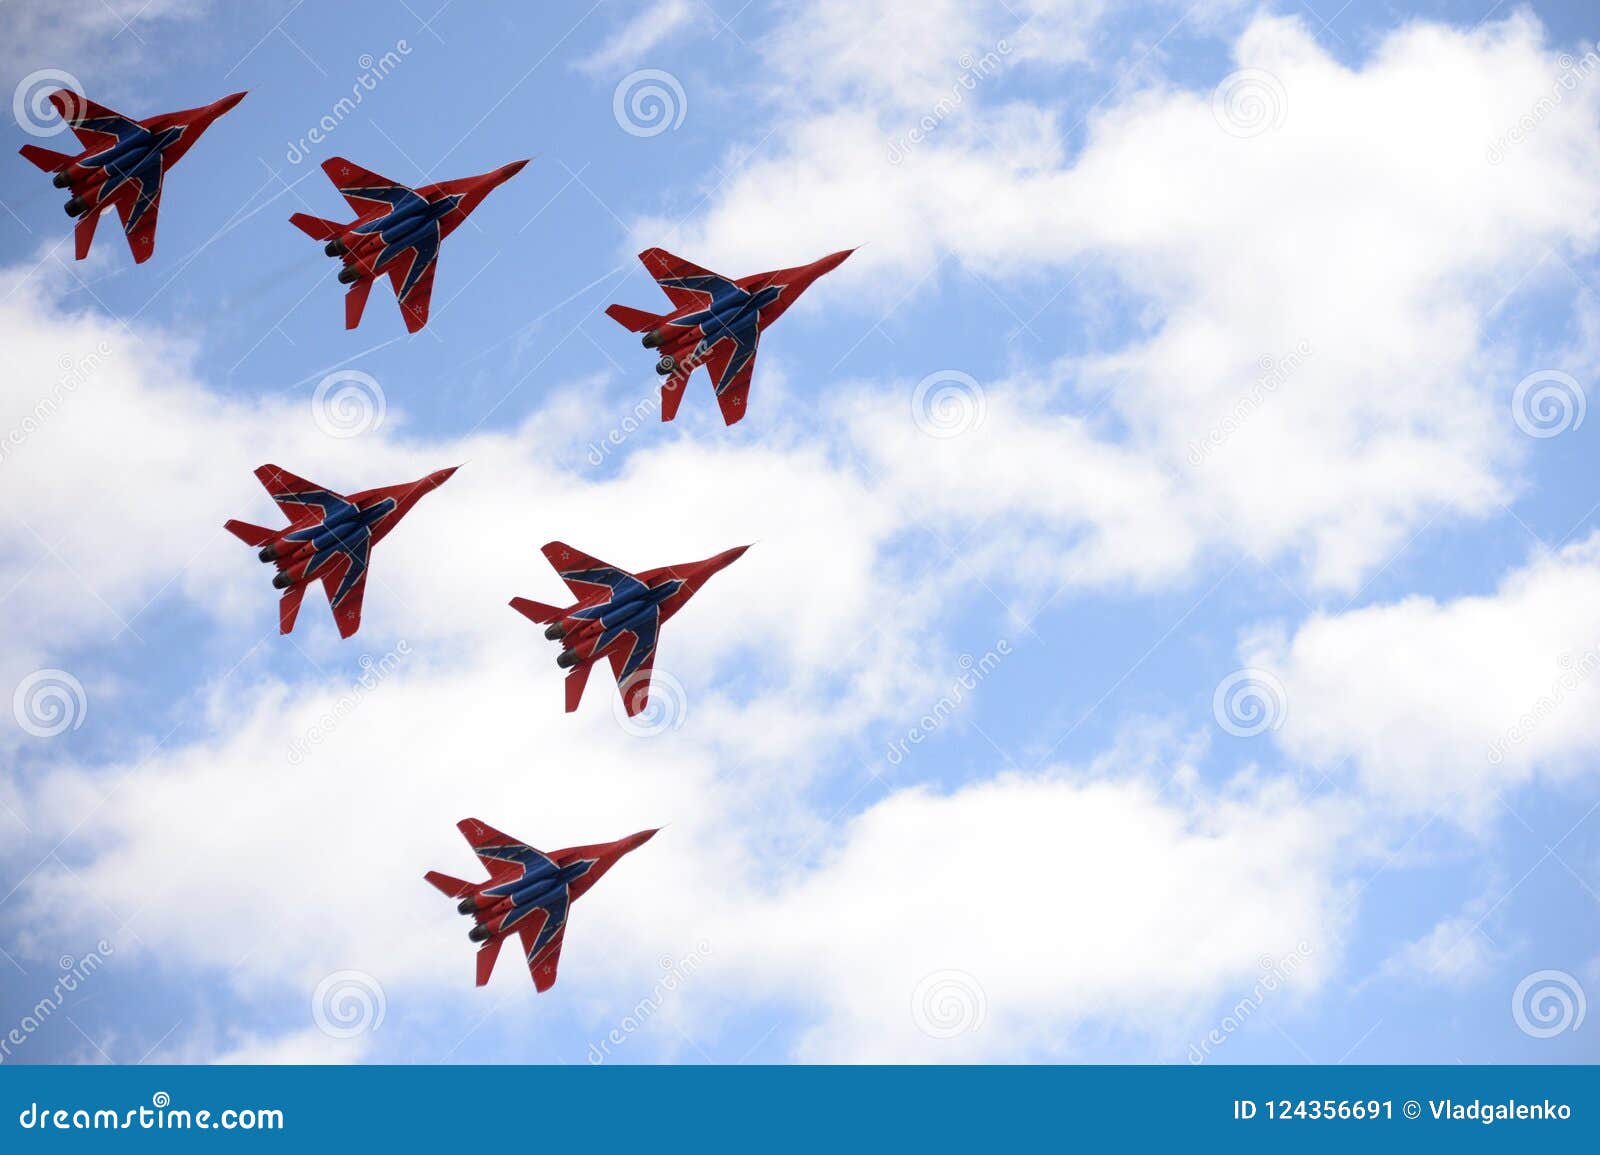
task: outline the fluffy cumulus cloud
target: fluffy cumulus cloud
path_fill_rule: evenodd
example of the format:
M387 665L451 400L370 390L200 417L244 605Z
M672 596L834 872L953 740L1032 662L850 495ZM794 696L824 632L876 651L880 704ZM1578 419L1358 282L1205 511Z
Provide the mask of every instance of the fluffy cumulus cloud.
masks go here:
M564 981L589 996L649 990L659 953L706 951L707 980L681 1002L694 1031L714 1030L729 994L800 1014L811 1026L797 1053L810 1057L964 1057L1003 1053L1012 1038L1047 1045L1036 1024L1130 1016L1155 1035L1160 1017L1250 983L1260 957L1336 939L1339 823L1260 783L1206 796L1187 773L1164 790L1132 757L1083 773L1057 768L937 794L829 764L838 743L937 694L940 644L921 628L955 587L935 580L886 605L903 517L897 487L806 443L752 450L674 440L632 455L616 476L590 481L552 467L540 425L428 444L385 433L330 445L302 397L250 405L220 401L192 377L183 348L62 307L47 280L13 281L4 307L17 361L4 415L23 430L2 465L28 519L7 519L3 554L16 598L30 599L29 661L95 648L162 591L208 617L218 651L244 656L193 700L199 734L92 766L61 762L6 784L40 849L62 843L8 902L25 935L115 926L123 957L179 959L224 983L242 1001L309 994L329 975L350 969L374 976L391 993L460 988L469 954L438 949L455 919L418 877L424 866L475 873L448 820L473 812L551 847L668 823L666 832L625 865L631 881L586 898ZM718 613L693 605L668 635L659 669L681 686L690 727L642 739L619 728L603 681L575 718L556 712L560 681L548 655L503 604L508 590L556 600L561 591L533 550L541 532L579 538L622 503L642 536L583 542L628 564L712 551L766 534L718 583ZM261 651L276 644L273 599L249 553L216 528L225 516L276 517L247 472L264 455L339 486L410 477L466 457L472 463L419 507L377 560L362 639L374 677L307 607L306 672L286 682ZM230 1057L358 1057L310 1032L275 1038L227 1030L192 1053ZM48 412L38 402L63 370L60 349L97 357ZM121 460L140 486L85 488L102 460ZM250 918L196 914L195 878ZM782 500L794 513L776 536L763 512ZM154 441L123 445L135 415ZM961 1020L970 997L989 1028ZM106 556L105 540L142 543Z
M1256 985L1267 962L1296 955L1295 987L1315 992L1336 968L1350 910L1346 872L1369 850L1371 796L1427 808L1573 768L1595 738L1600 538L1536 558L1490 595L1321 615L1246 655L1279 671L1291 697L1283 750L1320 767L1349 761L1365 791L1305 798L1283 780L1251 772L1220 787L1179 752L1176 775L1114 749L1096 766L983 772L943 791L875 777L841 754L873 723L917 713L942 690L949 640L928 628L982 577L1002 598L1066 585L1162 587L1190 581L1214 552L1292 558L1313 586L1354 586L1430 517L1484 515L1515 491L1517 462L1496 382L1523 375L1484 340L1485 317L1548 248L1593 244L1600 207L1595 90L1574 95L1490 164L1485 126L1514 125L1553 83L1553 53L1523 16L1464 32L1418 24L1390 35L1359 68L1334 61L1296 20L1256 18L1234 48L1268 103L1262 132L1204 92L1147 82L1095 112L1075 153L1060 117L986 77L894 160L889 146L957 83L962 58L1030 21L1002 68L1041 69L1072 56L1098 5L1036 3L1018 10L832 4L783 25L761 49L810 85L780 120L772 158L745 165L680 242L713 265L757 267L873 238L836 276L841 295L887 307L918 282L980 271L1005 284L1085 274L1139 314L1133 332L1102 351L956 383L955 404L984 410L959 437L928 436L948 411L906 412L916 376L823 404L812 429L779 428L762 445L668 433L595 473L560 465L590 430L560 392L524 425L445 439L411 434L400 411L380 431L347 441L326 437L302 394L242 403L208 389L181 342L64 305L51 269L1 274L0 477L15 515L0 518L0 582L14 627L0 669L7 686L36 665L69 665L132 633L162 597L198 621L217 662L181 738L93 765L66 762L0 785L42 849L63 840L9 900L8 914L38 932L113 915L141 950L216 978L245 1006L350 969L447 1001L466 984L468 944L420 871L475 872L448 821L470 813L550 848L670 824L577 909L561 995L615 1003L652 987L659 955L703 954L703 974L673 1005L686 1034L711 1032L752 1006L803 1020L793 1054L825 1059L1067 1057L1075 1027L1107 1021L1182 1054L1175 1032ZM535 547L552 536L632 568L756 544L666 631L658 668L695 724L642 739L617 726L603 678L575 717L562 716L552 654L504 604L507 596L563 597ZM345 491L469 463L380 548L359 648L336 645L314 598L292 643L281 642L263 569L219 527L225 518L277 519L248 471L267 459ZM237 1058L354 1057L296 1025L285 1037L221 1031L209 1052ZM666 36L686 24L682 5L644 12L640 34ZM196 911L197 876L233 909ZM361 649L380 660L381 678L362 684Z
M918 277L965 275L1056 285L1067 302L1118 293L1142 305L1146 324L1118 347L1061 363L1056 397L1082 397L1129 434L1126 443L1193 505L1194 534L1236 550L1301 559L1315 584L1351 590L1429 519L1491 514L1514 493L1515 444L1499 403L1528 368L1484 339L1489 316L1551 250L1588 251L1600 233L1600 87L1581 84L1551 104L1563 70L1537 23L1521 15L1465 32L1419 23L1390 34L1358 68L1335 61L1299 20L1258 17L1234 44L1234 70L1213 93L1148 83L1090 115L1082 148L1069 157L1062 120L1047 107L997 99L1005 74L979 84L917 144L902 139L918 117L895 106L829 102L784 126L781 137L725 186L681 244L733 267L779 257L772 247L823 253L847 237L873 240L836 277L891 315ZM796 68L844 67L855 57L826 54L815 33L788 44ZM947 45L905 55L956 80ZM1539 108L1536 130L1501 140ZM656 235L666 222L650 220L638 235Z
M1496 795L1540 775L1557 780L1593 770L1592 750L1600 736L1600 535L1555 551L1541 553L1502 580L1493 593L1445 601L1419 596L1344 613L1315 615L1286 638L1256 638L1246 650L1248 661L1277 670L1287 690L1288 710L1279 738L1290 755L1327 769L1348 762L1367 790L1386 800L1427 811L1441 808L1468 818L1488 815Z

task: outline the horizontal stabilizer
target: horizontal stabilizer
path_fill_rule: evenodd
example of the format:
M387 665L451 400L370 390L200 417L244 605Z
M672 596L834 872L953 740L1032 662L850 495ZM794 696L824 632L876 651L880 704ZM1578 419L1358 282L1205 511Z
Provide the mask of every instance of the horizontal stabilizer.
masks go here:
M262 546L279 535L275 532L266 528L239 520L230 520L225 523L225 529L250 546Z
M460 898L475 892L478 888L473 884L437 871L430 871L424 876L427 881L450 898Z
M354 281L345 297L346 321L347 330L356 328L359 324L371 290L373 282L369 277Z
M497 936L489 939L480 947L476 957L477 968L476 985L480 987L487 984L491 975L501 947L504 941L504 937Z
M342 233L343 229L333 222L304 213L294 213L289 221L313 239L323 241L330 240Z
M280 599L279 607L280 613L280 634L286 635L292 632L306 589L306 584L294 584L287 588Z
M511 599L510 606L534 622L542 624L556 622L564 616L560 609L540 602L520 597Z
M569 713L576 711L581 700L592 666L592 662L582 662L571 670L565 681L565 710Z
M21 147L20 154L39 168L47 172L56 172L72 164L74 159L72 156L43 148L36 145L28 144Z
M664 318L646 311L614 303L606 309L606 314L632 332L645 332L658 327Z
M82 260L88 256L101 210L97 207L86 212L78 218L75 228L75 259Z

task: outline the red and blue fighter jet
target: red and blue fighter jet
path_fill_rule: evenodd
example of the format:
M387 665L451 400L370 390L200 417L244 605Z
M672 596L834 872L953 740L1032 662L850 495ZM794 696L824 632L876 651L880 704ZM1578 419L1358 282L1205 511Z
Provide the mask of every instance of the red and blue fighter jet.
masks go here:
M617 304L608 307L607 314L631 331L643 333L643 346L662 351L655 369L662 377L662 421L675 418L688 377L701 363L707 366L726 425L743 419L760 335L763 329L782 315L817 278L839 266L854 250L839 251L808 265L758 274L735 281L709 271L656 247L639 253L640 260L669 297L676 311L659 315Z
M427 322L439 246L495 188L521 170L529 162L517 161L482 175L410 188L337 156L323 163L322 168L358 216L347 225L296 212L289 220L314 240L327 241L323 252L342 261L338 281L350 287L345 299L346 329L354 329L359 323L375 277L388 274L408 331L414 333Z
M557 666L570 670L566 680L566 712L576 711L593 664L602 657L609 659L628 716L636 716L648 706L651 674L660 626L682 608L708 579L742 555L749 546L733 548L703 561L651 569L635 575L555 540L543 546L544 555L578 600L565 610L518 596L509 605L536 623L548 624L544 637L562 643Z
M272 586L283 591L280 603L280 633L288 634L293 628L307 585L319 578L327 594L339 634L346 639L358 630L371 550L424 495L441 486L455 471L455 467L440 470L412 483L372 489L344 496L268 463L254 473L291 521L286 529L274 530L237 520L226 521L225 528L248 545L260 547L259 560L277 567Z
M468 939L479 944L476 985L483 986L488 982L503 943L513 930L518 934L537 992L546 992L555 982L570 905L589 890L621 857L649 840L657 830L642 831L619 841L557 850L548 855L469 817L457 825L491 875L485 883L472 883L432 870L425 875L426 880L450 898L459 899L457 911L474 919Z
M20 148L20 154L44 171L53 173L53 185L70 192L65 211L76 219L75 254L80 261L88 255L98 220L107 207L116 206L135 262L142 263L152 255L164 176L215 120L236 106L246 93L233 94L204 107L160 115L139 121L113 111L64 88L48 98L77 136L85 151L73 156L29 144Z

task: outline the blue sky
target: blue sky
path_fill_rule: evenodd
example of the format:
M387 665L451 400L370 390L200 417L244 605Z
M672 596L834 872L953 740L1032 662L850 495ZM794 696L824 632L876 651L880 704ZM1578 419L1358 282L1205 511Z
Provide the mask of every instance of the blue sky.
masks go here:
M55 189L20 158L0 175L0 323L13 364L2 384L0 583L12 628L0 676L18 704L0 715L0 1032L18 1024L5 1061L655 1061L1578 1062L1600 1055L1576 1008L1600 990L1600 549L1594 420L1581 420L1600 365L1600 63L1595 16L1577 4L1196 5L720 4L664 0L531 15L521 6L111 4L82 15L23 5L3 77L37 142L26 101L60 69L114 109L143 116L250 90L167 178L155 259L135 267L114 228L76 265ZM658 733L621 728L601 679L568 717L550 648L504 601L561 595L537 547L556 537L636 570L757 542L663 632ZM652 359L602 308L665 304L632 254L657 244L734 277L864 245L766 335L745 422L725 429L701 378L672 425L655 421ZM347 492L467 463L377 551L362 632L343 644L318 603L284 639L260 568L220 523L276 517L249 472L268 460ZM384 286L348 333L332 265L285 218L344 213L317 163L337 154L414 185L535 158L443 246L429 327L409 337ZM508 953L489 988L475 991L465 927L420 875L475 869L452 824L471 814L549 850L668 824L573 909L560 984L539 997ZM343 371L381 412L342 438L318 384ZM628 123L627 98L644 84L665 95L670 125ZM64 733L27 714L46 684L67 687ZM386 53L392 62L352 109L337 106ZM93 952L104 964L63 994L58 983Z

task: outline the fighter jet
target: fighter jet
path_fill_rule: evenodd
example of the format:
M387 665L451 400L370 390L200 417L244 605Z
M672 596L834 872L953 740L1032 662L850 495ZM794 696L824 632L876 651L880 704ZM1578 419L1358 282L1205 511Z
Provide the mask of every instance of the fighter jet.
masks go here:
M460 899L457 911L474 919L468 940L478 944L476 986L487 984L503 942L515 929L537 991L544 992L554 984L570 905L590 889L621 857L649 840L658 831L648 830L614 842L563 849L547 855L470 817L456 824L491 875L485 883L472 883L432 870L425 875L426 880L450 898Z
M808 265L758 274L733 281L655 247L641 252L638 257L669 297L676 311L659 315L613 303L605 312L630 331L643 333L643 346L662 351L655 370L663 377L661 419L668 422L676 416L687 380L697 365L707 365L725 423L731 426L745 416L748 393L761 330L779 317L819 277L839 266L854 250L839 251Z
M340 636L347 639L358 630L371 548L385 537L422 496L441 486L455 471L455 467L443 469L412 483L366 490L345 497L269 463L256 469L254 473L291 521L284 530L274 530L237 520L226 521L225 528L247 544L260 547L259 560L277 567L272 585L283 592L280 602L280 633L292 631L308 583L319 578L327 595Z
M529 161L516 161L487 174L411 188L363 168L344 158L334 157L321 166L358 217L347 225L296 212L289 220L314 240L325 241L324 254L341 260L338 282L351 286L345 298L346 329L358 326L375 277L387 273L397 297L408 332L416 333L427 321L439 244L469 216L492 190L521 170Z
M164 176L215 120L233 108L246 94L240 91L204 107L160 115L141 121L124 116L64 88L49 95L49 100L76 134L85 151L74 156L28 144L19 153L42 170L54 174L53 185L70 193L65 212L76 219L75 238L77 260L87 257L98 220L108 205L117 207L135 263L143 263L152 255Z
M628 716L636 716L648 706L651 674L660 625L673 616L710 577L741 556L749 546L733 548L703 561L648 570L636 575L601 561L557 540L543 546L543 553L578 600L566 610L517 596L509 605L536 623L548 624L544 637L562 643L557 665L570 671L566 679L566 712L577 710L592 665L603 656L609 660Z

